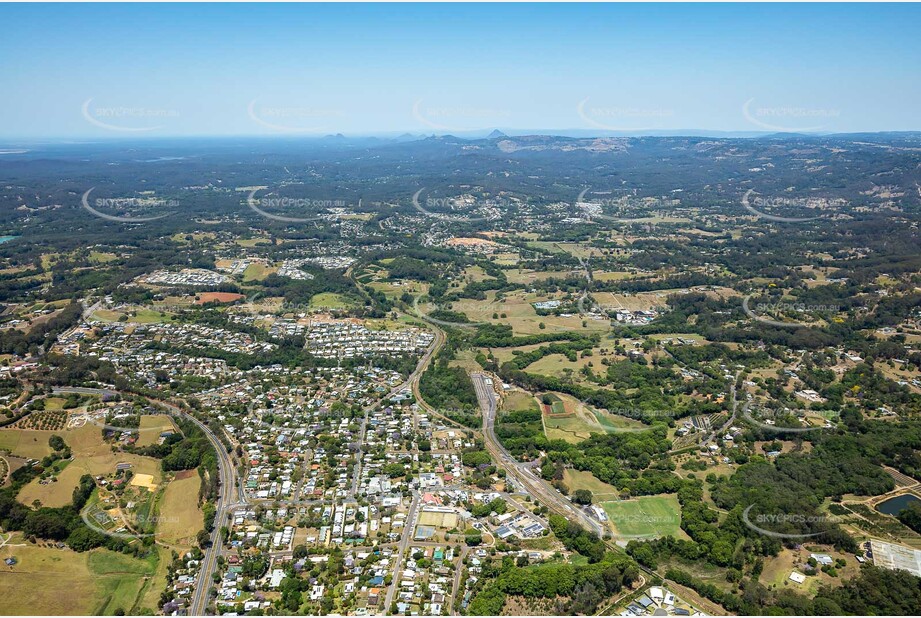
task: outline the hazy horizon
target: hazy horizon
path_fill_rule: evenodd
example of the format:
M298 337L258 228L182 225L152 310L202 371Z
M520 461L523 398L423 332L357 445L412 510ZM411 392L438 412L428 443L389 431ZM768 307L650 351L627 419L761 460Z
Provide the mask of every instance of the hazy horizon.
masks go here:
M137 144L163 142L246 140L265 140L283 142L314 142L342 139L349 141L371 140L396 141L405 137L407 142L433 138L454 138L471 141L489 138L488 131L477 134L405 132L391 131L354 134L348 133L333 133L321 135L263 134L211 135L130 135L118 134L87 136L0 136L0 146L28 145L32 144L67 145L115 143ZM606 138L685 138L744 139L812 137L821 138L856 135L880 136L921 133L921 130L913 130L833 132L784 132L680 130L664 130L659 132L609 133L594 133L577 130L505 130L497 128L491 131L499 131L509 138L534 137L552 137L577 139Z
M853 133L921 130L921 72L921 43L915 33L921 10L917 5L729 5L481 5L251 5L247 4L7 5L0 7L7 34L0 43L0 78L11 95L0 102L0 139L88 139L134 137L350 136L455 134L487 132L604 135L674 133Z

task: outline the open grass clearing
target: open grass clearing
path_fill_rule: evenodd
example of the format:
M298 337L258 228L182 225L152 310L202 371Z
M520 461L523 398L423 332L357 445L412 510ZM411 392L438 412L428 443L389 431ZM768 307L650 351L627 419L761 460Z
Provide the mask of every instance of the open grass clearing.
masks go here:
M616 414L612 414L603 410L593 410L594 416L600 426L605 430L609 432L616 432L624 430L644 430L650 427L640 421Z
M268 238L253 238L251 239L239 239L235 241L237 245L248 248L252 248L261 245L269 245L273 242Z
M94 263L99 264L103 264L111 262L117 260L118 258L117 254L96 251L92 251L89 256L89 260Z
M134 315L129 316L129 321L140 324L159 323L171 321L172 317L170 314L164 313L150 309L140 309L134 313Z
M603 282L626 280L636 278L640 276L638 273L623 271L598 271L592 270L592 279Z
M255 262L248 265L243 274L243 282L261 281L271 274L277 272L278 268L274 267L262 262Z
M494 278L487 275L481 266L474 265L468 267L462 272L462 280L471 283L477 283L488 280L494 280Z
M48 439L57 432L48 430L16 429L0 429L0 449L9 451L13 454L27 459L32 458L39 459L51 453L52 449L48 444Z
M575 416L559 417L555 417L544 415L543 419L545 435L551 440L563 440L572 444L576 444L590 437L592 433L604 433L601 429L587 423L581 418Z
M586 245L578 243L567 242L545 241L532 241L527 243L527 246L538 249L555 253L567 253L575 257L586 259L594 257L600 257L602 254L599 249Z
M65 402L65 399L61 397L45 397L45 409L50 410L62 410Z
M137 446L148 446L157 443L162 432L169 431L178 431L172 419L167 415L142 415L140 418L140 424L138 434Z
M529 344L529 345L510 347L491 348L489 349L483 348L484 352L491 351L500 365L503 363L513 359L516 356L515 351L525 353L533 351L546 344Z
M514 266L520 262L520 255L516 252L501 252L492 255L492 262L501 266Z
M552 271L546 270L542 271L538 271L526 269L520 269L516 270L505 270L507 280L511 283L526 285L552 278L562 279L567 277L576 271L572 270L560 271Z
M657 341L670 340L676 340L681 339L693 341L698 344L707 343L703 336L695 333L668 333L666 334L654 334L649 336L649 338Z
M381 281L370 281L367 286L377 291L382 293L389 298L400 298L404 293L408 293L413 296L418 296L426 294L428 290L428 284L416 281L403 281L399 282ZM426 307L424 311L431 311L433 307Z
M197 295L196 304L203 305L216 302L219 303L232 303L244 299L245 295L237 293L223 292L202 292Z
M204 515L198 503L198 497L201 484L201 478L194 470L189 473L181 473L174 479L168 483L160 499L157 530L158 539L168 544L189 549L195 544L197 535L204 525Z
M502 408L507 411L527 410L538 409L538 403L531 393L520 390L512 390L503 396L502 404Z
M17 496L18 501L31 506L37 502L44 506L57 508L71 504L73 491L79 483L79 479L85 472L80 468L69 464L56 476L52 482L41 483L39 479L35 479L22 488Z
M30 544L19 535L14 535L9 544L0 549L0 559L15 556L19 564L0 575L0 596L3 600L3 613L9 615L112 615L118 608L129 614L136 614L142 609L155 611L159 590L155 596L146 594L150 578L158 569L159 560L156 556L140 559L103 549L82 553Z
M586 382L585 378L580 372L587 366L596 374L604 374L608 369L601 363L601 359L606 357L611 359L622 358L614 354L612 348L606 356L601 356L597 353L601 348L594 348L591 356L584 356L578 351L576 361L570 361L564 354L550 354L529 365L524 369L529 373L534 373L562 378L563 377L570 377L577 382Z
M449 366L456 367L461 367L467 371L470 372L482 371L482 368L475 359L476 354L475 350L467 349L456 353L455 358L449 362Z
M664 495L662 496L644 496L628 500L603 502L601 505L608 517L608 523L617 535L633 538L651 538L671 535L678 536L680 531L680 507L676 495Z
M215 233L211 232L198 232L189 234L180 232L173 234L170 238L172 241L180 243L193 242L199 242L207 240L215 240L217 237Z
M310 302L310 308L313 310L340 310L347 309L354 306L354 301L345 296L339 294L327 292L312 295Z
M116 311L103 309L99 309L94 312L91 317L92 319L104 322L114 322L118 320L124 314Z
M37 499L47 506L59 505L69 503L73 491L77 486L80 478L84 473L94 476L112 474L117 463L130 463L132 472L136 475L148 475L152 485L158 485L163 481L159 460L138 455L112 451L111 446L103 440L100 427L94 424L87 424L81 427L58 432L40 432L49 436L53 433L59 434L72 449L73 460L58 477L56 482L41 486L38 478L34 479L22 489L17 497L22 503L31 505L33 500ZM47 436L43 442L47 445Z
M596 420L592 410L570 395L558 393L549 393L541 398L550 398L550 404L542 404L544 431L548 439L561 439L574 444L586 439L593 433L601 433L605 431Z
M601 481L589 472L567 468L564 472L564 482L569 489L570 494L577 490L584 489L592 492L593 496L595 502L600 502L618 499L620 495L616 487Z

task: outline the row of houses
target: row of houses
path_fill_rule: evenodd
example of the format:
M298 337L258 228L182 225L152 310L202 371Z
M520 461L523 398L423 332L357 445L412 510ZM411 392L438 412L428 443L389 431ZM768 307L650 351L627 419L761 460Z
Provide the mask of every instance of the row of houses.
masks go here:
M434 334L429 331L416 328L407 328L396 330L370 330L365 325L352 320L337 320L335 321L312 321L306 330L307 347L313 355L325 358L350 358L364 356L414 354L423 353L434 339Z
M177 272L173 271L161 270L139 277L137 281L151 285L166 286L198 286L202 287L211 286L217 286L228 281L228 277L223 274L204 269L184 269Z

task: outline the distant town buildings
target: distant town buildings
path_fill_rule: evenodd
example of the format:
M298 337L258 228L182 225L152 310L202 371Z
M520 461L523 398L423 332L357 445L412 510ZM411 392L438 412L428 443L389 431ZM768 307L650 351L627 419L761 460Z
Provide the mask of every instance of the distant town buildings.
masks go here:
M204 269L184 269L177 272L164 270L160 270L143 276L138 279L139 282L155 285L200 286L202 287L219 285L228 281L228 276Z

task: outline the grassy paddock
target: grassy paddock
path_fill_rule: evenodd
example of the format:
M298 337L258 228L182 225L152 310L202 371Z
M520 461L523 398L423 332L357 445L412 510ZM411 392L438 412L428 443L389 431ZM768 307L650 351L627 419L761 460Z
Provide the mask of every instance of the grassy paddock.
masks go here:
M502 408L507 411L518 410L532 410L537 409L537 402L531 394L524 391L514 390L508 393L503 397L502 404Z
M195 544L197 535L204 525L204 515L198 504L198 498L201 482L199 475L193 471L193 473L184 475L169 482L164 492L159 506L158 539L170 544L185 548L190 548Z
M171 418L167 415L142 415L140 418L139 435L137 443L138 446L146 446L154 444L158 441L161 433L168 430L177 431L177 429Z
M543 419L545 435L550 439L561 439L574 444L582 441L590 437L592 433L602 433L600 429L585 422L582 418L575 416L550 416L544 415Z
M34 479L20 491L17 500L30 505L37 499L47 506L59 506L69 503L73 492L83 474L98 475L106 475L114 472L116 464L122 462L131 463L134 475L143 474L151 475L154 484L160 484L162 477L159 460L134 454L122 453L113 453L110 446L102 439L101 428L93 424L87 424L79 428L58 432L36 432L49 436L53 433L60 435L71 448L73 453L73 460L58 476L57 482L41 485L38 479ZM43 442L47 447L47 436Z
M353 306L353 302L346 297L339 294L329 292L325 292L312 296L310 302L310 308L314 310L320 309L339 310L346 309Z
M248 265L243 274L243 282L259 281L263 280L269 275L277 271L278 269L261 262L255 262Z
M154 595L146 595L153 574L157 571L160 560L156 555L142 560L102 549L84 553L55 549L29 544L20 535L14 535L9 544L0 549L0 559L15 556L19 563L12 569L4 569L0 581L0 596L3 600L3 613L7 615L112 615L118 608L129 614L135 614L144 608L155 612L159 591Z
M0 429L0 450L9 450L11 454L25 458L33 458L40 459L53 451L48 444L48 439L55 433L61 434L61 432L46 430L16 429Z
M646 537L679 536L680 530L680 506L675 495L645 496L629 500L604 502L600 504L609 518L609 524L616 534L641 538Z
M616 487L601 481L589 472L570 469L564 470L564 481L571 493L577 490L583 489L591 491L596 502L608 500L615 500L619 497L619 493Z

